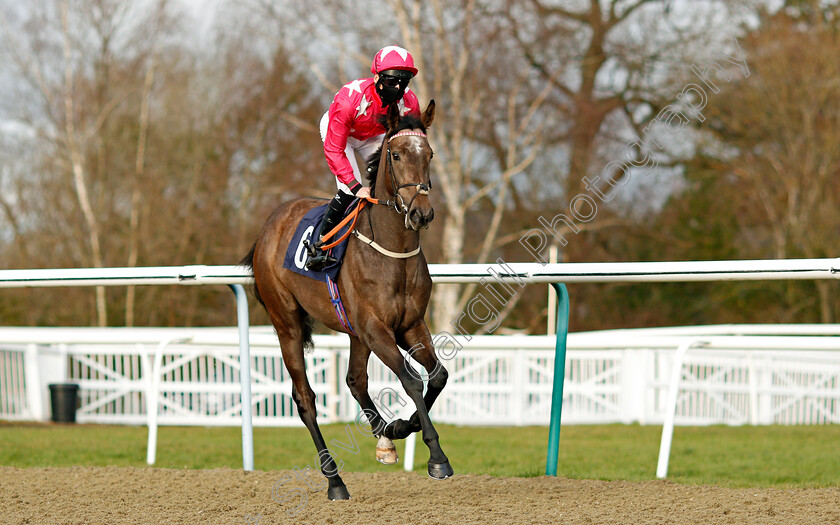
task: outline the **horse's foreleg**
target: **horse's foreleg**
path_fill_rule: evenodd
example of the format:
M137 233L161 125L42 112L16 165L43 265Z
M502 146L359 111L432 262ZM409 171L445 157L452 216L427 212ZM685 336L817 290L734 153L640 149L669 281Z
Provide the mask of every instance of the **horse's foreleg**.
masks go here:
M453 471L446 456L440 447L438 434L433 425L428 413L423 395L423 381L418 377L416 372L409 370L406 362L397 347L393 333L375 320L371 320L362 334L362 340L380 359L387 366L397 375L407 394L412 400L417 408L417 415L423 434L423 439L430 451L430 458L428 464L428 472L431 477L438 479L443 479L452 475ZM389 435L389 430L393 427L389 425L385 430L385 436L392 439L394 435Z
M347 377L347 384L350 391L361 407L363 413L371 426L371 434L378 438L376 450L376 460L384 464L394 464L398 462L398 456L393 441L382 434L387 425L370 396L368 390L368 376L367 369L370 353L370 349L357 338L351 335L350 354Z
M427 387L424 402L427 410L431 411L433 404L447 383L448 373L435 354L429 330L426 323L422 321L397 338L400 346L416 361L427 370L428 378ZM411 433L420 431L421 427L418 412L415 412L408 421L400 420L392 422L394 434L401 439L406 437Z

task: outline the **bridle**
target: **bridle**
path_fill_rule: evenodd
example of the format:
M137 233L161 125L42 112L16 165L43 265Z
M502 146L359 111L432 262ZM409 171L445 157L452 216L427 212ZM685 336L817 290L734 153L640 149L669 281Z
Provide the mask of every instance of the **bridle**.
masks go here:
M407 136L417 136L427 138L426 134L420 131L414 131L406 130L397 133L388 138L386 143L387 169L391 178L393 190L395 197L395 201L385 201L385 204L391 205L399 214L407 214L414 200L420 195L428 195L431 188L431 180L429 184L421 183L410 183L398 185L392 162L392 154L390 146L390 142L395 138ZM415 187L416 191L407 204L399 193L399 190L407 187Z

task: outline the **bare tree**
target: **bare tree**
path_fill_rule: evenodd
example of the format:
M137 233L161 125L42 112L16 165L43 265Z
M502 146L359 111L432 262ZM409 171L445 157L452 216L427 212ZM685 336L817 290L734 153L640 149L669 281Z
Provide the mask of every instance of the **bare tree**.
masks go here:
M28 123L49 148L53 148L59 154L53 157L56 168L68 174L83 223L86 249L81 258L84 264L98 268L106 265L102 237L106 211L100 205L102 195L101 176L91 164L98 157L90 153L104 150L102 145L109 141L103 130L117 108L131 96L136 88L131 82L120 84L114 64L119 45L124 46L134 52L143 53L137 33L133 34L130 20L133 14L131 2L112 0L97 0L84 7L65 1L29 5L31 21L38 21L41 33L22 38L25 34L10 26L6 15L0 18L5 30L5 45L13 58L21 78L33 88L38 98L31 98L20 106L30 113L14 115L18 121ZM105 289L99 286L95 291L96 303L96 324L104 326L109 322ZM163 2L157 9L165 9Z
M243 256L269 210L283 200L306 193L323 162L315 123L322 110L291 59L296 57L275 41L257 40L253 25L237 20L237 11L225 12L220 24L199 36L214 45L194 46L186 19L167 2L137 3L120 0L94 0L82 4L43 0L18 9L10 2L0 3L0 77L5 96L0 97L0 132L15 131L8 139L1 134L0 219L11 226L0 239L3 250L0 259L5 267L152 266L186 264L233 264ZM124 312L126 325L229 324L232 313L230 297L215 290L132 287L100 290L68 289L59 295L46 290L7 304L30 304L12 313L20 322L58 324L121 323Z
M714 142L704 152L713 171L738 205L740 248L760 257L832 257L837 231L836 227L840 194L834 181L840 170L840 152L836 146L840 127L840 68L836 59L840 51L839 20L830 14L834 7L822 9L815 2L798 2L798 7L773 15L765 13L762 27L747 38L743 46L749 57L751 76L729 85L709 108L711 124L707 129ZM836 322L839 305L833 283L818 281L816 285L820 322ZM797 309L806 307L813 299L799 302L790 312L791 320L797 320Z
M146 145L148 137L151 92L154 81L154 76L157 58L153 57L147 69L141 98L140 119L138 135L138 140L130 204L129 223L128 256L127 267L133 267L137 265L139 246L139 221L142 192L142 181L146 158ZM134 326L135 288L129 285L126 293L125 316L125 324L129 327Z
M563 175L566 201L586 191L584 179L592 174L629 142L643 135L642 131L674 97L690 75L689 65L710 53L709 49L738 29L730 19L727 26L726 15L741 7L741 2L702 1L686 4L678 16L670 11L674 3L669 0L586 0L564 4L539 0L516 2L508 0L505 11L509 21L508 27L523 57L544 82L553 87L547 104L557 113L557 121L565 131L563 141L569 168Z

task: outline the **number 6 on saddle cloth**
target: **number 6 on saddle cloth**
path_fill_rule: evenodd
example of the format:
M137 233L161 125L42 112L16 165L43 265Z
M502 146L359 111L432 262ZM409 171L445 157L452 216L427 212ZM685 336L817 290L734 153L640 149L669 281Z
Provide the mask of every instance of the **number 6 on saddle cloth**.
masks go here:
M319 281L327 283L332 303L339 321L348 331L355 334L345 312L335 281L340 270L343 256L349 241L349 234L342 242L331 248L330 255L336 259L335 263L320 270L311 270L307 268L308 249L306 244L315 242L314 236L316 232L320 231L319 225L323 220L329 204L326 204L312 209L303 217L298 225L286 250L283 267L294 272ZM349 223L332 237L336 239L341 238L354 223ZM347 208L352 211L356 200Z
M308 270L306 264L308 255L307 244L316 242L314 236L327 210L328 203L310 210L301 220L287 248L284 259L283 267L297 273L326 283L330 279L334 281L337 277L341 267L341 261L347 246L349 236L342 242L332 248L331 254L338 262L319 271ZM333 238L340 238L348 229L349 225L337 233ZM347 208L353 210L354 203Z

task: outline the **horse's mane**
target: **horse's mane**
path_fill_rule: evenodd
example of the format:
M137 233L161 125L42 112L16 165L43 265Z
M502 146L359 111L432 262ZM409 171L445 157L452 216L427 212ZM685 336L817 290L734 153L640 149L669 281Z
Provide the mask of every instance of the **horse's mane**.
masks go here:
M398 125L394 128L386 132L385 142L392 136L401 131L409 129L418 129L424 133L426 132L426 128L418 116L414 115L409 115L400 119ZM366 161L366 176L372 195L375 190L376 179L379 167L382 147L380 146ZM379 117L380 124L387 128L387 115L383 115Z

